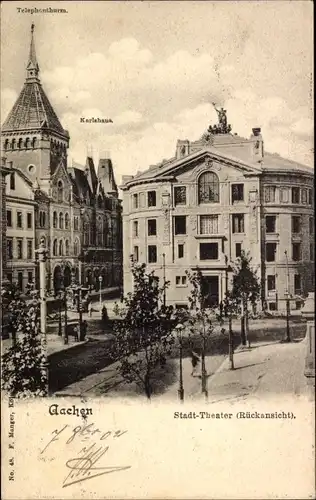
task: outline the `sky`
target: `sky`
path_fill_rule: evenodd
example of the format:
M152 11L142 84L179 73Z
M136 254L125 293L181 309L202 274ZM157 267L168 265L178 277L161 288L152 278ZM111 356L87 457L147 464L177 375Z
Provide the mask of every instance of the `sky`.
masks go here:
M120 1L76 2L23 2L3 1L1 8L1 123L12 107L23 85L29 48L31 22L35 24L35 41L42 85L62 124L70 133L69 162L84 164L87 153L92 154L95 162L101 157L112 157L118 183L123 175L133 175L164 159L174 156L177 139L195 140L201 137L208 126L218 121L212 102L225 107L233 132L248 138L253 127L261 127L266 150L307 165L313 166L313 62L312 1L234 2L230 1L178 2L126 2ZM35 8L66 9L63 13L29 13L20 9ZM80 123L80 117L111 119L113 123Z

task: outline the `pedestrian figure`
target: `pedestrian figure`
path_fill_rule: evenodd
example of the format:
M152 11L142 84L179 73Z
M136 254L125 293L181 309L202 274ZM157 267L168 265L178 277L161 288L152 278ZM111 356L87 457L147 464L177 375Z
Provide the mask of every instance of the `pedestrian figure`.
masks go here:
M88 311L89 317L92 317L92 302L89 302L88 307Z
M109 318L108 319L108 314L107 309L105 305L103 305L101 313L102 315L102 322L105 323L107 322Z
M199 363L200 361L200 357L196 352L192 351L191 354L192 371L191 376L196 376L198 368Z

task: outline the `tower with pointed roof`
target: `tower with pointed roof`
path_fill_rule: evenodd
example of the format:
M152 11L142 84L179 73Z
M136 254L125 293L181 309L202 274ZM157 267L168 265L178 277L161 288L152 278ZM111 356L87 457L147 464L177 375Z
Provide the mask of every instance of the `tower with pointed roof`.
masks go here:
M34 36L34 23L31 27L31 37L28 61L26 67L26 78L22 89L13 107L2 126L2 147L8 161L13 161L15 167L22 171L33 183L37 182L44 191L49 192L50 184L50 179L61 162L66 166L67 160L67 150L69 146L69 133L62 126L42 86L39 75L40 71L36 56Z

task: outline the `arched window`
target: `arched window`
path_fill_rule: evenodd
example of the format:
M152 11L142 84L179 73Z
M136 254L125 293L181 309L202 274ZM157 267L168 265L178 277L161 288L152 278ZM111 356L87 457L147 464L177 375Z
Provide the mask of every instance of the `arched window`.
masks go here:
M66 240L65 243L65 255L68 256L69 254L69 240Z
M59 179L57 186L57 201L59 202L63 202L64 195L63 182L60 180Z
M30 146L30 139L27 137L25 140L25 148L29 148Z
M16 145L16 140L14 139L12 139L12 143L11 148L14 149L15 149Z
M79 241L76 239L74 242L74 255L77 256L79 255Z
M204 172L200 177L198 181L198 195L199 203L219 203L219 182L218 178L216 174L212 172Z
M89 219L85 219L84 222L83 226L84 236L84 245L89 245L89 224Z
M20 148L21 150L22 146L23 141L21 137L18 141L17 146L19 150Z
M98 217L97 226L97 244L98 246L102 246L103 244L103 222L101 216Z
M57 213L55 210L53 213L53 228L57 228Z
M34 149L36 146L36 141L37 141L36 137L33 137L32 140L32 148Z
M63 241L62 238L59 242L59 256L63 256L64 252L64 248Z
M70 218L69 220L69 215L67 212L65 215L65 229L69 229L69 224Z
M4 143L4 150L7 150L9 146L9 139L6 139Z
M62 212L60 212L59 217L59 229L63 229L64 227L64 217Z
M57 256L57 239L55 239L53 243L53 256Z

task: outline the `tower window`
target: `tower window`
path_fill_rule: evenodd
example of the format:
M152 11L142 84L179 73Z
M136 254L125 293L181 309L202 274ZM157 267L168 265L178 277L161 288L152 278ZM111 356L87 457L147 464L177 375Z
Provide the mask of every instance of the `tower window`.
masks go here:
M10 190L15 190L15 173L13 173L15 172L11 173L10 178Z
M147 195L148 203L148 207L152 207L156 206L156 191L149 191Z
M64 195L63 188L63 182L60 180L59 179L57 186L57 200L59 203L63 202Z
M293 234L297 234L301 232L301 217L299 216L292 216L292 232Z
M300 188L298 187L292 187L292 203L295 204L299 204L300 202Z

